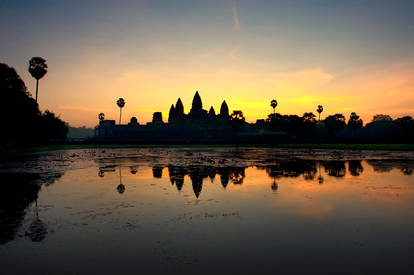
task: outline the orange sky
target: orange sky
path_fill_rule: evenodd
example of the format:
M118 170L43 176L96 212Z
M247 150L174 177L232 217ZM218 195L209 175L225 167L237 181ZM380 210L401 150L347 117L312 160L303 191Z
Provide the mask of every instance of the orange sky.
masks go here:
M367 123L378 113L390 114L394 118L404 115L414 115L414 35L412 14L408 12L412 6L411 2L363 4L357 2L326 5L323 0L315 0L311 6L307 0L293 3L260 1L233 1L190 2L139 1L135 3L103 1L99 6L93 1L86 1L82 5L64 2L34 5L29 3L24 8L11 2L3 5L0 15L2 25L11 26L0 31L4 41L0 46L0 61L14 67L23 78L30 91L34 94L35 82L27 71L27 63L31 56L41 56L46 59L50 70L40 82L39 101L41 110L50 109L73 126L96 126L99 112L105 113L106 118L118 120L120 114L115 101L122 96L126 102L123 112L123 123L127 123L132 116L136 116L140 124L151 121L153 111L162 111L165 122L171 105L180 96L188 113L193 95L197 89L202 97L204 108L208 110L212 105L218 113L222 101L227 100L230 111L241 109L249 122L266 117L271 111L270 100L275 99L279 102L277 111L283 114L302 114L310 111L314 112L320 103L324 106L323 116L342 112L348 119L350 112L357 112ZM27 20L33 12L39 15L36 20Z

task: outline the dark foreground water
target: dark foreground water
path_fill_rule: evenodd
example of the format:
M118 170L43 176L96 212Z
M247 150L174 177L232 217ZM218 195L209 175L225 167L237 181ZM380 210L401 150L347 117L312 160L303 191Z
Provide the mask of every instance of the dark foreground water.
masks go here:
M278 274L292 273L397 274L414 274L414 154L405 152L331 151L262 149L256 148L170 149L110 149L55 151L0 164L0 274L140 274L168 273L187 274L232 273L245 274L261 273Z

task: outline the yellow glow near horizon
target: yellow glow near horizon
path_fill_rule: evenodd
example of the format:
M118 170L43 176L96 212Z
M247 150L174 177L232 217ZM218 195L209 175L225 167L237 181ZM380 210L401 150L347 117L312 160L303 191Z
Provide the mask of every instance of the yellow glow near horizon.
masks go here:
M348 117L351 112L355 111L368 123L375 113L387 113L395 116L414 113L414 107L408 103L413 101L414 75L411 71L399 70L384 71L379 75L365 76L360 74L351 79L337 80L335 75L329 73L320 68L316 68L291 72L267 72L260 68L243 69L229 68L189 70L169 69L130 69L121 71L115 75L98 69L89 72L75 71L66 76L70 79L64 87L60 86L62 79L51 71L40 83L40 109L50 109L54 111L73 126L85 125L91 127L97 124L97 113L104 112L107 119L118 120L119 110L115 103L118 97L123 97L126 102L123 112L123 123L127 123L132 116L136 116L141 124L152 120L152 112L161 111L165 122L167 121L169 108L180 97L187 113L191 107L192 97L197 89L202 97L204 109L208 110L212 105L218 114L223 99L227 102L230 110L242 110L248 122L253 122L257 119L266 118L271 111L270 100L274 98L278 100L277 112L284 114L294 114L301 115L305 112L316 112L316 106L322 104L325 109L321 116L337 113L342 113ZM29 82L29 88L33 88L33 80Z

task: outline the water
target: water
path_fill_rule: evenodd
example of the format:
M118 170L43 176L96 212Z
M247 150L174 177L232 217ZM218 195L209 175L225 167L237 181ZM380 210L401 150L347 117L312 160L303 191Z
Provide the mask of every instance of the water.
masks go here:
M26 274L145 273L270 273L299 273L412 274L414 249L414 155L409 152L329 151L261 149L257 148L168 148L134 149L98 149L49 152L1 164L0 168L3 188L0 205L0 268L2 274Z

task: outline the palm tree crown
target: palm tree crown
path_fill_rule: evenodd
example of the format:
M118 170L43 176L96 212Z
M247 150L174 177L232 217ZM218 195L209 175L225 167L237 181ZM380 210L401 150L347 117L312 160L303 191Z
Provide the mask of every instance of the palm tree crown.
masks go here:
M321 114L323 111L323 106L322 105L318 105L317 110L317 111L319 115L319 119L318 123L320 126L320 118Z
M29 61L29 66L28 70L31 75L36 79L36 97L35 99L37 104L38 92L38 85L39 79L40 79L47 73L47 69L48 67L46 63L46 60L40 57L32 57Z
M275 109L278 104L276 100L274 99L272 100L271 101L271 105L270 103L271 106L274 110L275 113Z
M123 108L125 105L125 100L123 98L119 98L117 101L117 103L118 107Z
M105 118L105 117L104 113L101 113L98 115L99 121L103 121Z
M317 111L319 114L323 112L323 106L322 105L318 105Z
M121 124L121 121L122 109L125 105L125 100L123 98L119 98L116 103L117 103L117 105L120 109L120 113L119 124Z
M32 57L29 61L29 66L28 70L31 75L37 80L41 79L47 72L47 69L48 67L46 63L46 60L40 57Z

